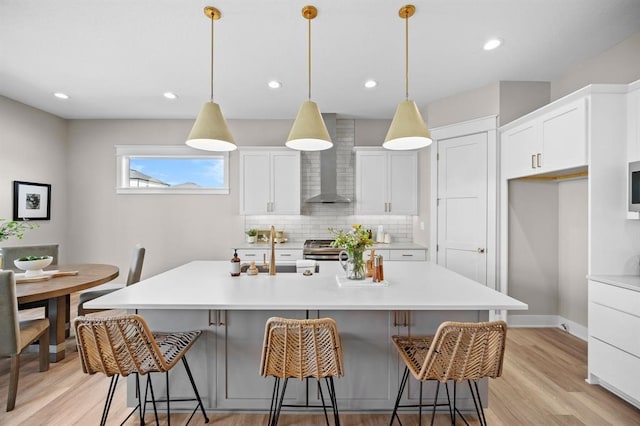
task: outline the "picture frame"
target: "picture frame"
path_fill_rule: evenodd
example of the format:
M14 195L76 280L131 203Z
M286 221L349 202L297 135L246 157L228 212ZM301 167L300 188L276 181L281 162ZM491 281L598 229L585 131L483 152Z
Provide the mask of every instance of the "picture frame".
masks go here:
M36 220L50 220L51 200L51 185L49 184L19 181L14 181L13 194L13 221Z

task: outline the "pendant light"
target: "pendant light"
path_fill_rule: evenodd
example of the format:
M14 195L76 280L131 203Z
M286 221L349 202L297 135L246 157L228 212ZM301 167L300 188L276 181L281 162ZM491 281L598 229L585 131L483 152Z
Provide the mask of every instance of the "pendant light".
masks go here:
M187 145L198 149L210 151L233 151L237 148L223 116L219 105L213 102L213 71L214 57L213 53L214 49L214 21L221 18L221 12L214 7L208 6L204 8L204 13L211 21L211 63L210 100L203 105L194 124L186 142Z
M405 20L405 100L400 103L397 108L393 119L383 144L384 148L392 150L408 150L426 147L432 143L429 131L426 126L415 102L409 99L409 91L408 64L409 60L408 37L408 18L412 16L415 12L415 6L411 5L406 5L399 9L399 16Z
M333 146L331 139L318 107L316 103L311 101L311 20L317 16L318 10L313 6L307 5L302 10L302 16L308 20L308 100L303 103L299 110L286 142L286 146L293 149L303 151L319 151L328 149Z

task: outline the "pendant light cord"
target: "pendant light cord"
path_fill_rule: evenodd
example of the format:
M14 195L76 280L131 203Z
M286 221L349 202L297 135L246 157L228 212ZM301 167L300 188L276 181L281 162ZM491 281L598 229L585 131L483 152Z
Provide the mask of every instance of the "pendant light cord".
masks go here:
M405 16L405 97L407 101L409 97L409 53L408 42L409 44L408 37L408 27L409 17L407 13Z
M308 99L310 102L311 98L311 19L307 19L308 21Z
M213 92L214 70L214 17L212 13L211 18L211 46L210 69L210 101L213 102Z

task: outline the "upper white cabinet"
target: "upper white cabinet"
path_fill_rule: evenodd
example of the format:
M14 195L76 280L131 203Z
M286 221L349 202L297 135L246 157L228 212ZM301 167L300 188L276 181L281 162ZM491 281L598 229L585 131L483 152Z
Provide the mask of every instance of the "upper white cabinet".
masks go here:
M577 167L586 166L588 161L587 150L587 124L586 97L570 103L558 106L544 114L523 122L513 127L506 126L501 136L502 160L502 169L503 177L508 179L562 170Z
M279 214L300 214L300 152L284 148L252 148L240 150L240 214L248 215Z
M380 214L413 215L418 214L418 164L416 151L395 152L376 148L356 148L356 185L355 189L356 197L355 214Z

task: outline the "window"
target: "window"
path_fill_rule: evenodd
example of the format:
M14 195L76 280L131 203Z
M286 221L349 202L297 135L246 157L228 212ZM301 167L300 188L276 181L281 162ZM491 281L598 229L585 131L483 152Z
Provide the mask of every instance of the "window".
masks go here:
M201 151L185 146L147 145L116 145L117 167L117 193L133 193L156 194L164 193L179 194L229 194L228 153Z

